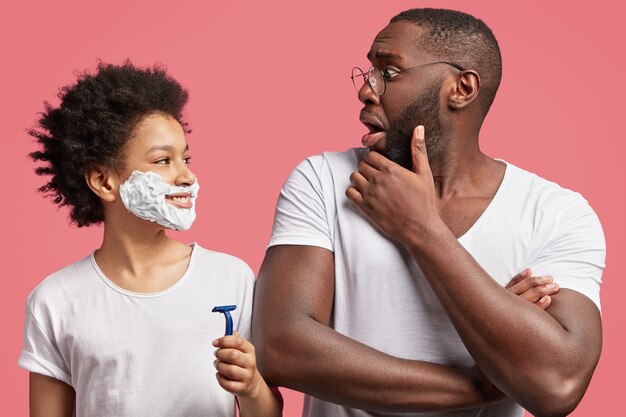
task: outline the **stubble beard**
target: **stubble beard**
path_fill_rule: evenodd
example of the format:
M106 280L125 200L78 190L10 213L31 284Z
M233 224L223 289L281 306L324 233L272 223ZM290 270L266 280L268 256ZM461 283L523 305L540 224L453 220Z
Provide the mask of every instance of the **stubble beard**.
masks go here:
M412 103L405 108L397 122L393 124L387 134L387 143L384 151L381 152L384 156L407 169L412 169L412 164L411 141L413 132L416 126L420 125L424 125L426 146L429 159L434 158L440 153L442 132L441 123L439 119L440 105L439 95L441 80L437 82L433 82L431 86L419 97Z

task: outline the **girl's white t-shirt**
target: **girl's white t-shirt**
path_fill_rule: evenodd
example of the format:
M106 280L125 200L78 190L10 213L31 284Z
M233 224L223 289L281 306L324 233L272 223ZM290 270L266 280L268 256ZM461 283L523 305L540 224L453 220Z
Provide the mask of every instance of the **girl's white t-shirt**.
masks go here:
M136 293L119 288L105 276L96 264L93 254L49 276L29 296L26 308L24 346L18 362L24 369L64 381L76 390L76 417L99 416L164 416L235 416L235 397L222 389L217 382L212 341L224 335L225 319L222 313L212 313L213 307L220 305L238 305L232 313L235 330L249 340L254 280L254 274L244 262L232 256L207 250L194 243L188 270L174 285L158 293Z

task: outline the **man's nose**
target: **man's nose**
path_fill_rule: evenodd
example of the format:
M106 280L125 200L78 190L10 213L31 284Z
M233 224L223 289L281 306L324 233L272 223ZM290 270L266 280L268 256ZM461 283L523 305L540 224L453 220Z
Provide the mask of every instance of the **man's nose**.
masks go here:
M363 84L358 92L358 100L364 104L378 104L380 100L380 96L376 94L370 85L369 80L366 80Z

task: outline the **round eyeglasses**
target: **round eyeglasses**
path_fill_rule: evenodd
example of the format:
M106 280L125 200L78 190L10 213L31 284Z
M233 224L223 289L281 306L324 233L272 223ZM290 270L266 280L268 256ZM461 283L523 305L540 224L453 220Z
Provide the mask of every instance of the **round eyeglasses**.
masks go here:
M392 79L404 72L415 69L436 64L445 64L457 69L457 70L464 71L465 69L459 65L445 61L437 61L416 66L401 70L395 70L388 68L383 70L372 66L366 73L358 67L354 67L352 70L351 78L357 93L359 92L367 80L369 86L376 95L381 96L386 92L386 87L387 81Z

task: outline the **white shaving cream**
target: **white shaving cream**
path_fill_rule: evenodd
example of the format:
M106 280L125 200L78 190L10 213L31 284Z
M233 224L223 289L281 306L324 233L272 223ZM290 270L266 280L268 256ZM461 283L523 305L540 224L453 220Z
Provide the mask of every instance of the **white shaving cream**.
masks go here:
M190 228L196 217L195 208L195 200L198 194L199 186L197 181L190 186L173 186L168 184L156 173L150 171L146 172L134 171L120 187L119 191L124 206L132 213L140 218L157 223L165 227L182 231ZM166 202L166 196L181 193L186 193L191 195L192 208L180 208Z

